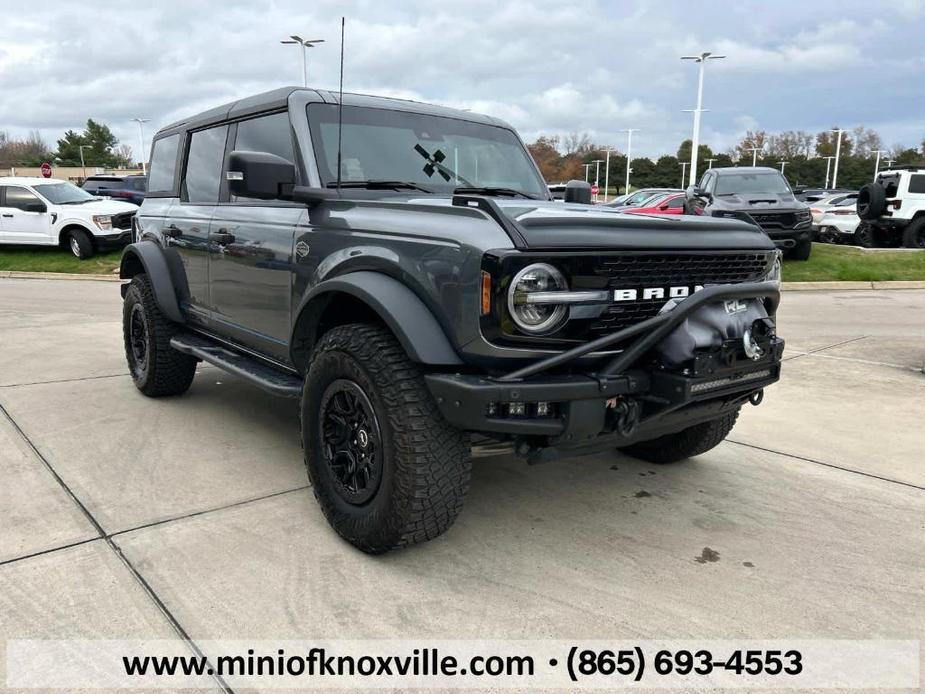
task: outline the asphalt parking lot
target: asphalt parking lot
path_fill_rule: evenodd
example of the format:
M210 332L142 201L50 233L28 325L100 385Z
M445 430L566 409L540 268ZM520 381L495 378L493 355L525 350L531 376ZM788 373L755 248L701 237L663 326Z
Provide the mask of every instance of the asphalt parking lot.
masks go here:
M211 367L202 368L188 395L154 401L135 392L122 353L118 283L0 279L0 469L3 473L0 545L0 630L3 638L175 638L178 632L196 639L425 638L888 638L925 640L925 379L925 290L785 292L779 332L789 341L783 381L768 390L763 405L745 410L730 440L702 457L671 467L654 466L613 453L530 467L511 457L477 459L468 503L454 529L435 541L381 557L366 556L335 537L312 498L303 467L295 403L264 394Z

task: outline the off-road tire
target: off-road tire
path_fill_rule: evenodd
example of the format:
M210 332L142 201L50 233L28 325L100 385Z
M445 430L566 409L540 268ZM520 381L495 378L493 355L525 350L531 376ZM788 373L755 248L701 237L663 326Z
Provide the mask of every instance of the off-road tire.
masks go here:
M94 249L92 241L88 233L81 229L73 229L69 231L65 240L66 245L71 254L81 260L86 259L94 255Z
M925 248L925 215L910 223L903 231L903 247L908 248L922 249Z
M789 259L800 261L805 261L809 259L812 249L812 239L805 239L807 240L799 241L788 253Z
M869 222L861 220L854 232L853 246L854 245L864 248L871 248L876 247L876 239L874 231Z
M394 336L384 327L368 324L353 324L337 327L326 333L312 352L304 384L301 403L301 427L306 466L316 499L331 526L341 537L366 553L375 554L433 539L449 529L460 512L472 477L468 436L445 421L425 384L421 367L411 361ZM339 483L325 453L322 420L325 392L337 382L349 381L358 386L372 407L379 430L379 482L371 498L361 504L349 503L338 489Z
M886 190L881 184L876 182L862 186L858 192L856 207L859 218L863 220L874 220L883 215L886 210Z
M123 306L123 330L126 358L134 384L142 393L150 397L178 395L188 390L195 375L197 360L170 347L169 340L181 330L178 325L165 317L157 305L154 293L146 274L142 273L133 277L126 294ZM133 320L144 322L145 357L140 361L133 346Z
M656 464L671 464L707 452L723 441L733 428L739 414L738 409L717 419L693 426L676 433L666 435L656 439L635 444L620 450L634 457Z

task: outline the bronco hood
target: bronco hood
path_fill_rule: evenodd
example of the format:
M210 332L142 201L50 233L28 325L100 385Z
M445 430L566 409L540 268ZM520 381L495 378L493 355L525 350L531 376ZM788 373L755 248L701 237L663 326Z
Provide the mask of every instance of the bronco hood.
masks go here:
M510 199L495 199L500 209L516 226L530 248L543 249L569 248L574 249L648 250L657 249L688 250L743 249L774 249L773 243L758 227L739 220L697 216L626 214L619 211L592 205Z

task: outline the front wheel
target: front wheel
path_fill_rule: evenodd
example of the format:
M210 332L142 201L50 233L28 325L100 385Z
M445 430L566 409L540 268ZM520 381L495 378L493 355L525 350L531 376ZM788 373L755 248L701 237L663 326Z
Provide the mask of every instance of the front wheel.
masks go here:
M667 464L677 462L707 452L722 442L731 431L738 417L739 409L716 419L693 426L676 433L666 435L656 439L631 445L621 450L628 455L656 464Z
M925 249L925 217L921 217L907 226L903 233L903 246L907 248Z
M68 234L67 241L67 245L72 255L79 259L86 259L90 257L94 254L94 248L91 240L87 232L80 229L73 229Z
M301 408L301 428L307 468L315 496L332 528L346 540L366 553L376 554L435 538L450 528L460 511L469 486L471 467L468 438L441 417L419 366L411 361L393 335L381 326L354 323L329 330L313 350L303 389Z

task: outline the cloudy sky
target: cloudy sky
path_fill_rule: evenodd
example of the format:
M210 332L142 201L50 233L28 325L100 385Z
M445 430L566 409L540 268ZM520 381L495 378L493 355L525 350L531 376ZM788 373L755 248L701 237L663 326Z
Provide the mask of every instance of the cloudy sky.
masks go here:
M634 137L634 153L653 155L670 152L691 132L691 115L681 110L695 106L696 66L679 60L680 55L709 50L729 56L707 65L702 140L721 151L731 147L746 129L789 130L867 125L881 132L885 144L917 145L925 135L925 50L925 2L918 0L861 1L795 0L722 2L566 0L364 1L159 0L141 3L21 2L2 0L4 21L0 25L0 129L17 136L37 128L51 145L67 128L80 129L89 116L109 124L120 138L138 151L138 130L131 117L149 117L148 132L188 114L244 96L301 80L297 47L278 44L289 33L328 41L309 52L309 84L336 89L340 15L347 16L345 90L406 97L485 112L507 119L530 141L542 133L589 132L595 141L623 148L622 128L642 128Z

